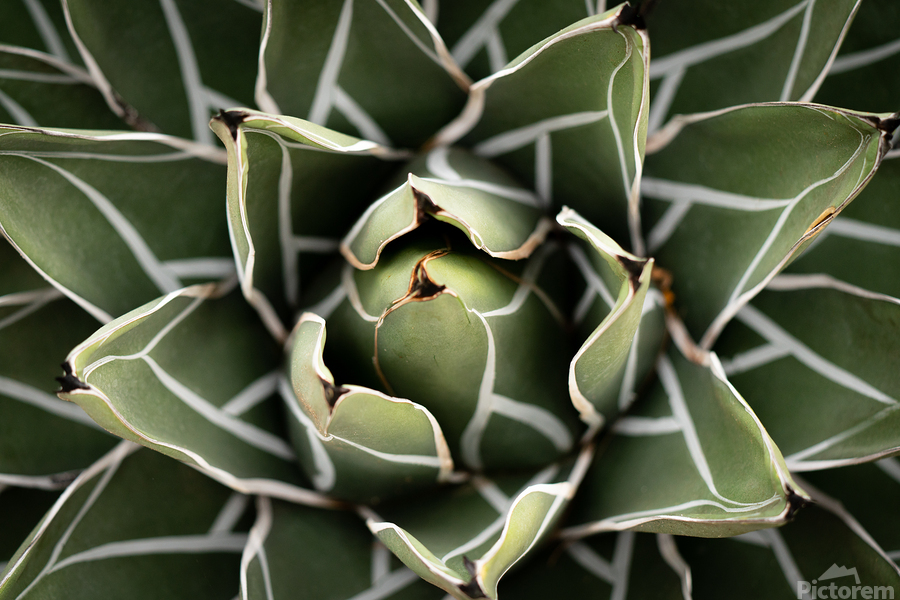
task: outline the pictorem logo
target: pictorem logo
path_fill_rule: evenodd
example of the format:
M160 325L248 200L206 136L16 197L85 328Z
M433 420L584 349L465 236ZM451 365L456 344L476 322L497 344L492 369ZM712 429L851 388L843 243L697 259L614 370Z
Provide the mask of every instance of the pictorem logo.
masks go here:
M826 599L841 599L890 600L894 599L894 586L866 586L862 585L856 568L848 568L834 564L812 582L802 581L797 581L797 598L813 600ZM852 582L846 579L848 577L854 577Z

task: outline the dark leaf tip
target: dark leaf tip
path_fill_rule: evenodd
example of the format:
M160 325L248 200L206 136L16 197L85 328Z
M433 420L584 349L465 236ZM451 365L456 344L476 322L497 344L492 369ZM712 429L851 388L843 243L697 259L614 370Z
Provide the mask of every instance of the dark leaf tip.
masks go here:
M218 115L214 118L225 124L228 128L231 134L232 140L237 140L239 125L245 121L249 115L242 111L226 111L220 108Z
M322 383L326 402L333 408L339 398L348 393L350 390L341 386L337 386L326 380L319 378Z
M61 365L66 375L54 378L60 385L60 390L56 393L69 393L78 389L87 390L91 387L81 381L74 374L69 363L65 362Z
M488 597L479 583L476 576L477 571L477 567L474 562L464 555L463 557L463 564L472 579L467 583L459 586L459 589L470 598L475 599Z

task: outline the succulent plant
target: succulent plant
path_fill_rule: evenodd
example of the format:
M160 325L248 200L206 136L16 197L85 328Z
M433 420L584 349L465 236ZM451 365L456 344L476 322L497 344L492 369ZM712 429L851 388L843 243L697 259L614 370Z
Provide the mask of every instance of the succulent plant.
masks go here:
M891 149L900 109L900 5L889 0L793 0L752 3L670 0L606 7L604 1L213 0L8 0L0 13L0 211L0 347L0 598L204 598L363 600L427 598L755 598L894 597L900 582L900 261L900 150Z

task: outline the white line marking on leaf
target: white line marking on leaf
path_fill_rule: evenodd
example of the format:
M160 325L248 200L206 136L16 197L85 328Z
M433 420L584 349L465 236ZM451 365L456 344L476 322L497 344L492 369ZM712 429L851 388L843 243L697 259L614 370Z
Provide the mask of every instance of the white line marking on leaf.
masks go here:
M0 307L17 306L24 305L22 308L5 317L0 320L0 331L33 313L49 303L63 297L63 294L55 288L50 287L37 290L8 294L4 296L0 296Z
M209 534L219 534L232 532L245 512L249 504L249 496L236 492L233 492L221 509L209 530Z
M792 93L795 86L798 72L804 56L809 38L809 34L816 0L807 0L807 5L805 10L797 43L783 87L780 99L782 101L787 101L792 100Z
M587 111L552 117L526 125L505 131L476 144L473 149L473 153L486 158L492 158L516 150L536 141L546 134L598 122L608 117L608 110L602 111Z
M80 84L84 82L79 79L69 74L58 74L7 69L0 69L0 79L4 79L42 83L69 85Z
M63 61L70 62L70 58L55 26L46 11L44 7L39 0L24 0L24 3L41 38L49 53Z
M267 600L274 600L274 597L267 559L264 548L266 540L271 530L273 522L273 513L270 499L264 496L256 496L256 519L247 537L247 541L242 553L240 571L240 579L241 597L246 600L250 597L248 586L248 573L250 565L254 559L259 559Z
M233 259L224 257L199 257L195 258L175 259L164 262L162 266L170 272L173 277L182 278L221 279L236 275L236 267Z
M870 65L890 57L900 52L900 39L898 39L876 47L839 56L835 59L828 74L833 75L843 73L852 70Z
M1 90L0 91L0 104L10 115L17 124L26 127L39 127L38 123L30 113L16 101Z
M225 413L235 416L242 415L264 401L278 390L278 384L280 373L279 371L273 371L258 378L221 406L220 410Z
M175 48L185 92L188 100L191 125L194 139L198 142L210 146L214 145L213 138L214 134L208 126L210 114L205 92L196 58L187 28L176 5L174 0L159 0Z
M648 135L652 134L658 130L663 124L686 72L686 68L680 68L666 74L654 97L649 116L648 123Z
M651 417L631 416L627 415L618 419L613 426L612 430L615 434L633 437L642 436L652 436L663 435L681 432L682 428L681 423L674 416L660 417Z
M798 589L797 583L801 581L808 581L802 574L787 545L779 532L775 529L767 529L760 532L767 540L772 551L788 583L792 590Z
M107 220L131 251L147 276L164 293L169 293L182 287L181 282L166 270L136 229L125 217L113 203L95 188L72 173L52 163L39 158L20 154L20 156L36 162L57 172L89 199Z
M361 137L390 148L394 144L384 131L370 115L348 94L344 90L341 86L336 84L334 88L334 106L359 132Z
M257 76L254 88L254 98L257 105L262 111L273 114L283 114L283 112L269 92L267 88L267 70L265 62L265 55L272 28L273 10L272 5L274 0L267 0L266 7L264 13L266 18L265 22L265 26L261 37L258 58L258 69Z
M835 383L869 398L888 405L897 405L898 401L863 380L857 376L824 358L785 330L769 317L753 306L748 304L739 311L736 318L756 332L771 343L785 349L796 359L817 373Z
M731 359L722 361L723 369L727 376L746 372L768 364L774 361L791 355L789 349L772 343L767 343L735 355Z
M828 226L824 232L828 235L834 235L900 247L900 230L844 217L838 215Z
M735 50L747 47L763 40L770 36L786 24L806 7L808 0L803 0L784 12L766 21L732 35L693 46L681 51L657 58L651 63L650 79L656 79L678 70L690 67Z
M223 411L207 400L200 396L167 372L150 356L146 355L142 357L162 384L188 406L211 423L235 436L249 445L285 460L292 460L296 457L293 449L279 437L271 433Z
M321 125L325 125L334 102L334 92L348 43L353 13L353 0L344 0L334 34L326 56L325 62L319 76L315 93L308 117L309 121Z
M508 62L508 58L505 46L498 28L494 28L487 39L486 48L491 72L496 72L505 67Z
M0 376L0 394L13 399L35 407L62 418L97 429L102 430L79 406L62 400L49 393L34 387L6 377Z
M479 18L459 39L451 50L451 54L458 64L463 67L467 66L482 48L487 44L492 33L513 7L517 4L518 0L494 0Z

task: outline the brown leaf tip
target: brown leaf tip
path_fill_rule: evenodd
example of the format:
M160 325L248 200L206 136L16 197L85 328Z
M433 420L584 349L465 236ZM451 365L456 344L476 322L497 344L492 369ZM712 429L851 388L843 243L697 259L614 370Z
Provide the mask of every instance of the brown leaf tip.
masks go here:
M463 558L463 563L471 578L470 582L458 586L460 590L470 598L475 599L488 597L476 578L477 568L474 562L464 555Z
M344 387L335 385L325 379L320 379L323 387L325 399L329 406L333 408L339 398L348 393L350 390Z
M56 381L60 384L60 389L56 393L69 393L77 389L87 390L91 387L79 380L77 376L75 376L68 362L65 362L61 365L65 373L65 376L55 377Z
M220 109L218 114L214 118L220 121L227 126L231 134L233 140L237 141L238 129L239 125L245 121L249 115L242 111L227 111Z

